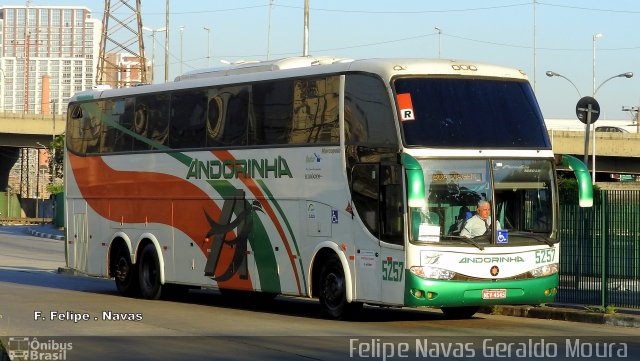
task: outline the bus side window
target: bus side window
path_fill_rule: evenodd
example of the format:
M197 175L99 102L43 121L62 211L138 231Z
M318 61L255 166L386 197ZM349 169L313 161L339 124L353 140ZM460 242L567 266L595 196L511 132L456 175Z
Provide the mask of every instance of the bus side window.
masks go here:
M352 169L351 174L351 187L353 204L358 214L366 227L376 238L380 237L379 223L380 215L380 204L379 199L380 195L379 164L375 163L371 164L355 164Z
M207 95L205 91L200 90L174 92L171 96L171 111L169 139L170 147L175 149L186 148L196 148L204 146L206 134L204 130L205 128L205 117L207 109Z
M100 152L100 145L102 132L106 131L106 126L103 120L101 111L103 102L90 102L82 105L81 137L83 138L83 146L84 153L93 154Z
M134 150L145 150L154 149L154 146L166 144L169 132L169 117L170 105L169 100L170 98L168 94L159 94L146 95L138 96L136 100L136 109L134 118L133 131L146 139L134 139Z
M294 92L294 108L292 129L289 140L289 144L303 144L332 143L336 144L339 142L338 123L339 76L331 76L331 77L316 79L301 79L295 81Z
M207 130L206 146L216 146L222 144L217 140L221 137L224 124L222 115L223 101L220 96L215 95L209 99L208 103L207 114L207 120L206 124Z
M87 150L84 141L84 113L82 105L71 105L68 112L67 131L67 146L71 151L82 154Z
M230 89L230 96L226 99L224 119L224 125L222 137L222 144L232 146L248 145L249 105L249 92L248 87L244 86L234 89Z
M348 74L346 78L345 91L345 143L351 145L360 145L390 147L398 147L398 138L391 106L386 88L381 80L373 76L362 74Z
M384 242L402 245L404 243L403 234L403 212L404 214L403 203L402 170L401 166L395 164L389 165L383 164L381 167L381 194L382 192L381 213L382 213L380 218L382 234L381 238Z
M293 101L293 80L281 80L255 84L252 88L252 100L253 112L255 119L255 123L251 130L253 132L251 137L256 145L271 145L288 144L292 125Z

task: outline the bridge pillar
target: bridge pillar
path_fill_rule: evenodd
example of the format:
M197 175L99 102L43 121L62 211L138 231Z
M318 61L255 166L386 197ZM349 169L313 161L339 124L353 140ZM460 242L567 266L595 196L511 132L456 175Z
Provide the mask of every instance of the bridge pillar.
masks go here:
M20 148L14 147L0 146L0 191L4 191L8 188L9 175L10 171L15 164L19 156Z

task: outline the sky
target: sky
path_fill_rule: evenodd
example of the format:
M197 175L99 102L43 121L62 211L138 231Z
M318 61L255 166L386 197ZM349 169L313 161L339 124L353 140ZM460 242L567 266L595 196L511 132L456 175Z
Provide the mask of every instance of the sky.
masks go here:
M633 72L634 78L613 78L600 88L595 96L601 108L601 119L625 119L631 123L631 114L620 109L640 105L640 0L466 0L421 0L309 0L309 54L352 58L393 57L444 58L493 63L521 69L528 74L545 118L576 119L575 108L580 96L592 96L594 80L596 88L609 78L622 73ZM303 55L304 0L170 0L169 80L181 73L210 66L224 66L220 61L263 60ZM140 0L144 27L155 29L165 27L166 0ZM90 8L95 19L103 19L105 0L31 0L31 6L62 5L76 5ZM155 82L164 81L164 33L156 33L155 58ZM151 32L146 32L143 37L148 59L153 48ZM549 69L571 80L544 75ZM5 1L4 5L24 5L26 1ZM112 0L112 12L119 13L116 5L119 1ZM594 41L595 33L602 35Z

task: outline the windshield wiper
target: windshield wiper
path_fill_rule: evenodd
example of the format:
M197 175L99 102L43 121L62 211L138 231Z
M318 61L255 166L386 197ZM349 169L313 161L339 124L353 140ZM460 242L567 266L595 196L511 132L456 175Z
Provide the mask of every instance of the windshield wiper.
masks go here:
M471 238L469 238L462 236L457 236L449 235L445 237L458 240L461 240L466 243L470 244L478 248L478 249L483 251L484 249L484 247L483 246L479 244ZM478 236L481 237L483 236Z
M552 247L554 246L554 243L546 237L541 236L533 233L517 232L513 232L515 233L510 233L510 235L526 237L524 238L530 238L536 240L540 242L543 242ZM524 230L527 232L534 232L531 230Z

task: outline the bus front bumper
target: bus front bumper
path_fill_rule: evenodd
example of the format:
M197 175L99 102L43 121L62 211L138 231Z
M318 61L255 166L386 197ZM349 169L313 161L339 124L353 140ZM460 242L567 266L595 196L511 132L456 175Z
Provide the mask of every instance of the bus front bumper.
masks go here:
M437 307L453 307L509 304L511 305L548 303L553 301L557 292L559 278L557 273L549 276L522 280L472 281L457 281L424 279L415 275L407 270L406 275L404 302L406 306L418 307L422 306Z

